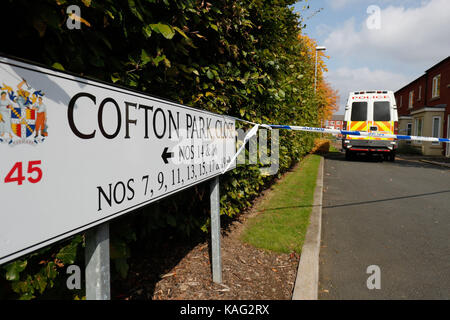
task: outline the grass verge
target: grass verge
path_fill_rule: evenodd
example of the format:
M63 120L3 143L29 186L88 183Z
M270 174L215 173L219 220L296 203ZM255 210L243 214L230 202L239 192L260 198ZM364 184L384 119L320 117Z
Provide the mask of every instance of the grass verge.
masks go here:
M280 253L287 253L296 252L300 254L309 222L309 219L312 208L317 175L321 157L318 155L309 155L292 171L286 174L279 182L275 184L267 197L261 201L255 209L259 214L255 217L250 219L242 235L241 240L256 247Z

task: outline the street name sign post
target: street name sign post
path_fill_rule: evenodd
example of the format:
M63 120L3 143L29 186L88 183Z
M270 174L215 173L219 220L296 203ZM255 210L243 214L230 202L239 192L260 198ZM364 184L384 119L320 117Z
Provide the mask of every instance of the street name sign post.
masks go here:
M87 241L93 241L85 255L96 259L87 275L98 269L98 263L109 259L107 221L202 182L213 178L211 197L215 202L211 212L215 227L221 226L217 223L219 208L218 178L233 160L236 149L234 118L207 112L103 82L91 80L10 57L0 56L0 238L0 265L68 237L95 227L99 234L88 233ZM109 298L109 294L99 293L95 298L104 297ZM213 230L214 240L221 232ZM234 169L236 164L232 162L228 170ZM221 274L214 277L221 280Z

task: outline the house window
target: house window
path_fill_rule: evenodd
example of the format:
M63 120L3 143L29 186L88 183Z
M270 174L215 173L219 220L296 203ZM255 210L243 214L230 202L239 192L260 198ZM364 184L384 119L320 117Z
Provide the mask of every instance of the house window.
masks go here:
M399 103L400 107L399 105L400 109L402 106L402 96L400 96L400 105Z
M330 125L334 125L334 121L330 121Z
M407 126L407 133L405 133L409 136L413 135L412 134L412 123L408 123ZM411 141L406 141L407 144L411 144Z
M413 108L413 107L414 91L410 91L409 94L409 98L408 107L409 109Z
M418 97L417 101L421 101L422 93L422 86L419 86L418 93Z
M432 89L432 98L439 97L440 95L440 89L441 75L439 74L433 78Z
M414 128L415 126L415 131L414 135L417 136L422 136L423 128L423 118L416 118ZM417 141L414 143L421 144L421 141Z
M440 131L441 121L441 117L433 117L432 130L432 136L436 138L440 138ZM439 145L441 143L437 142L434 142L431 144L435 145Z
M407 126L407 135L410 136L412 135L412 123L408 123Z

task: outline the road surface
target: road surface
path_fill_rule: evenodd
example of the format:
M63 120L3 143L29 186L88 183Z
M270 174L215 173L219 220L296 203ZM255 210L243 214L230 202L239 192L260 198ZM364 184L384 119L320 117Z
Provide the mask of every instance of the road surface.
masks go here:
M450 299L450 169L434 166L416 161L398 160L394 163L384 162L377 158L360 157L355 161L346 161L342 153L330 153L325 160L322 236L322 243L320 255L320 272L319 299ZM376 284L373 271L369 274L366 269L371 265L379 266L381 289L368 290L367 281L370 276L369 284Z

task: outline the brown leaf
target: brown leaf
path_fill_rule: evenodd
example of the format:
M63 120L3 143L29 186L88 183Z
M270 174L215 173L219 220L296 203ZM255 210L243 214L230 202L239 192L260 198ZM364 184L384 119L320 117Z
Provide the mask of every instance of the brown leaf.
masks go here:
M54 262L57 266L61 268L64 267L64 263L62 263L62 261L58 259L55 259Z

